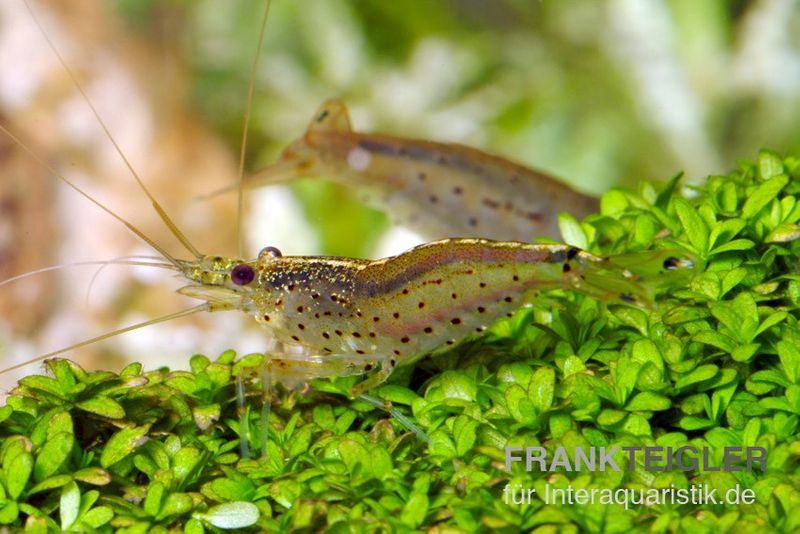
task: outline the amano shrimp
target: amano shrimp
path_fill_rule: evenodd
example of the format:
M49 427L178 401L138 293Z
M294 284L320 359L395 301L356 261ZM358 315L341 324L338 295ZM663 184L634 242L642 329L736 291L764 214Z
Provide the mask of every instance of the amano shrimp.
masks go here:
M567 211L579 219L599 209L599 199L578 192L552 177L501 157L467 146L353 131L345 103L330 99L319 107L304 134L285 149L276 163L243 180L244 189L271 184L282 183L305 177L327 178L358 189L368 204L388 211L394 220L430 239L467 236L526 242L535 237L559 239L558 214Z

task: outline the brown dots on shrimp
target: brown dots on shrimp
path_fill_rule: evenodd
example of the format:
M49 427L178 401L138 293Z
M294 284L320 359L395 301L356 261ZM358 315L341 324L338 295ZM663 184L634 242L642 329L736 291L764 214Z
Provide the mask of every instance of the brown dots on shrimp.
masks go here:
M323 332L322 335L322 337L326 339L330 339L331 336L330 335L328 332Z
M455 186L452 191L454 195L458 195L456 196L463 194L463 188L459 186Z
M400 341L405 344L410 342L410 338L407 336L403 336Z
M299 337L295 335L292 335L291 338L292 339L297 342L299 342L301 341Z
M393 314L393 318L395 319L399 319L400 317L400 316L399 312L394 312Z
M450 323L454 325L458 325L462 323L462 321L459 317L455 317L450 320Z
M562 268L562 272L565 273L565 274L570 272L571 271L571 267L570 264L566 263L564 263Z
M425 327L423 331L427 334L429 334L433 333L433 328L431 327Z
M471 227L477 227L478 225L478 219L475 217L470 217L468 220L468 225Z
M439 200L437 195L430 195L429 200L431 204L437 204Z
M265 322L270 322L271 319L269 315L264 313L263 318Z
M298 329L303 330L305 329L305 325L302 323L298 323L297 325Z
M418 308L421 309L425 307L425 303L424 301L420 301L418 304Z
M356 338L360 338L362 337L360 332L354 331L351 335Z
M317 116L316 121L319 124L323 122L330 114L329 110L325 109Z

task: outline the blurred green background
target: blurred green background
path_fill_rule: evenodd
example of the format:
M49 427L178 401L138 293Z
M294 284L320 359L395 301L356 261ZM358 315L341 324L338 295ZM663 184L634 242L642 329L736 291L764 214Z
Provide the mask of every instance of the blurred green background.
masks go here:
M788 153L798 151L800 80L800 6L792 1L652 0L491 1L363 0L277 0L272 3L262 61L259 66L251 142L248 147L249 170L272 162L281 148L300 134L316 108L325 98L340 97L351 107L355 129L465 143L489 150L555 174L584 191L599 194L616 185L632 186L642 179L663 180L682 170L692 182L729 169L739 157L753 157L764 146ZM233 149L238 143L245 100L242 96L257 41L258 1L145 2L128 0L121 3L133 28L183 48L196 78L192 97L200 113L223 133ZM360 210L352 195L333 187L308 189L297 188L312 223L324 228L324 251L364 255L384 224L376 225L377 215ZM342 202L347 202L348 221L329 217L342 211ZM363 241L340 237L363 234ZM165 17L172 21L163 32Z

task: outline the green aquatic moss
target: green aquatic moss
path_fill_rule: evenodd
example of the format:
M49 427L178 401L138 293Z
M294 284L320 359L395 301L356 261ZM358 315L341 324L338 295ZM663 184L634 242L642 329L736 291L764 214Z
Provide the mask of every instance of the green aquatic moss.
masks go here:
M260 354L238 360L231 350L214 360L194 355L189 372L145 371L135 363L119 373L85 371L63 358L47 362L48 375L23 378L0 411L0 524L42 532L62 529L195 532L250 528L256 530L405 531L439 529L451 531L623 532L634 531L760 532L789 531L800 529L800 324L800 243L800 159L762 152L757 161L682 193L679 176L664 186L642 185L637 192L612 191L603 196L601 212L580 223L566 216L560 222L569 241L601 254L641 253L658 247L685 251L697 263L690 276L657 292L654 310L609 304L561 290L547 294L485 334L393 376L391 382L373 392L407 414L431 439L425 444L383 411L344 394L358 377L318 382L307 392L263 394L259 382ZM639 463L633 470L528 472L518 463L505 470L505 446L557 448L654 446L707 448L713 465L720 465L725 447L762 447L767 453L766 471L646 470ZM536 499L525 505L505 504L503 491L507 484L544 492L547 487L598 490L688 488L702 483L722 494L735 486L752 489L755 502L749 504L555 505ZM237 408L236 377L248 383L246 409ZM251 458L243 458L238 445L244 419ZM272 400L266 440L259 406Z

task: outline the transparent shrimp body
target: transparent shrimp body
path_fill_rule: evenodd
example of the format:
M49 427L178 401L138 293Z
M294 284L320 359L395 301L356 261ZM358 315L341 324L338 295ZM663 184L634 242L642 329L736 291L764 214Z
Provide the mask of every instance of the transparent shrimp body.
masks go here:
M306 177L323 177L357 188L368 204L387 211L395 221L430 239L468 236L502 240L528 241L537 235L559 240L558 213L568 212L579 218L598 211L599 199L578 192L552 177L500 157L468 146L374 134L359 133L352 130L346 106L341 101L329 100L319 108L303 136L288 146L275 164L254 175L245 178L243 185L246 189L263 185L287 182Z

